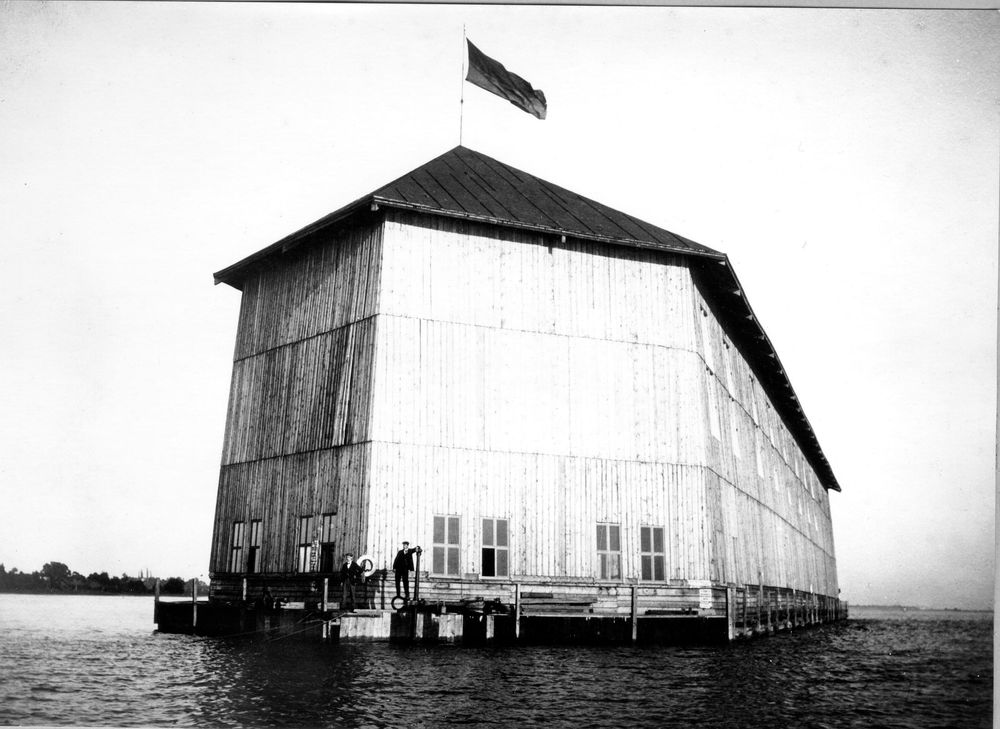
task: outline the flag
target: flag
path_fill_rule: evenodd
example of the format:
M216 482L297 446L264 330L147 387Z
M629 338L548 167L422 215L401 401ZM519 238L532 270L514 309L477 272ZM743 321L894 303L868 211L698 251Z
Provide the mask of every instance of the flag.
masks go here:
M546 119L546 101L543 91L535 89L524 79L510 72L500 63L482 53L472 42L467 40L469 59L469 67L466 80L508 101L514 105L540 119Z

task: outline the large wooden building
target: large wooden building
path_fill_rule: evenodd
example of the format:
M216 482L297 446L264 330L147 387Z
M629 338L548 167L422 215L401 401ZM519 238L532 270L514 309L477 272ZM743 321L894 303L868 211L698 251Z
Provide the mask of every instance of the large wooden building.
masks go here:
M589 605L589 613L668 614L722 615L746 629L767 610L784 608L787 619L818 605L835 614L839 595L828 493L841 490L779 361L725 255L459 146L317 222L214 275L242 292L210 564L213 597L223 600L264 585L294 601L315 598L318 577L335 575L346 552L369 555L377 568L389 567L402 539L423 546L421 595L438 603L519 600L526 616L534 604Z

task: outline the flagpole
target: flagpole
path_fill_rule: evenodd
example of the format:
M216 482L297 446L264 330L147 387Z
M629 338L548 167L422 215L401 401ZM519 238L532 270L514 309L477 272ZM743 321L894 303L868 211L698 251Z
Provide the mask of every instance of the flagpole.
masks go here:
M460 119L459 142L460 147L462 144L464 108L464 94L465 70L466 38L466 28L464 23L463 25L462 58L462 74L460 100Z

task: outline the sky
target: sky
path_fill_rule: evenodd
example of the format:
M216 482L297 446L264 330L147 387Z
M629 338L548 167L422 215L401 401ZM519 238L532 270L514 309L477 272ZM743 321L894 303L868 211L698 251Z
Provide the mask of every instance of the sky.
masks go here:
M717 8L561 7L79 2L0 5L0 563L28 571L57 560L77 571L206 577L240 294L210 275L457 145L461 124L463 145L728 254L752 305L775 347L844 491L830 494L842 597L853 603L975 608L991 607L994 592L998 203L1000 196L1000 15L995 11ZM462 80L463 28L480 49L546 92L549 118L541 122Z

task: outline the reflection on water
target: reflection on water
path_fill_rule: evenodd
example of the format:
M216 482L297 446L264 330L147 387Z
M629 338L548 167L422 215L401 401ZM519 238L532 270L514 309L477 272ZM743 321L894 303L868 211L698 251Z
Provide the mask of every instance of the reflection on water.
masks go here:
M619 647L541 647L467 648L450 646L322 645L285 639L253 642L154 634L151 600L147 597L0 596L0 724L393 727L426 726L624 726L809 727L983 727L990 726L992 671L992 615L974 613L858 611L849 623L781 635L771 639L711 648Z

